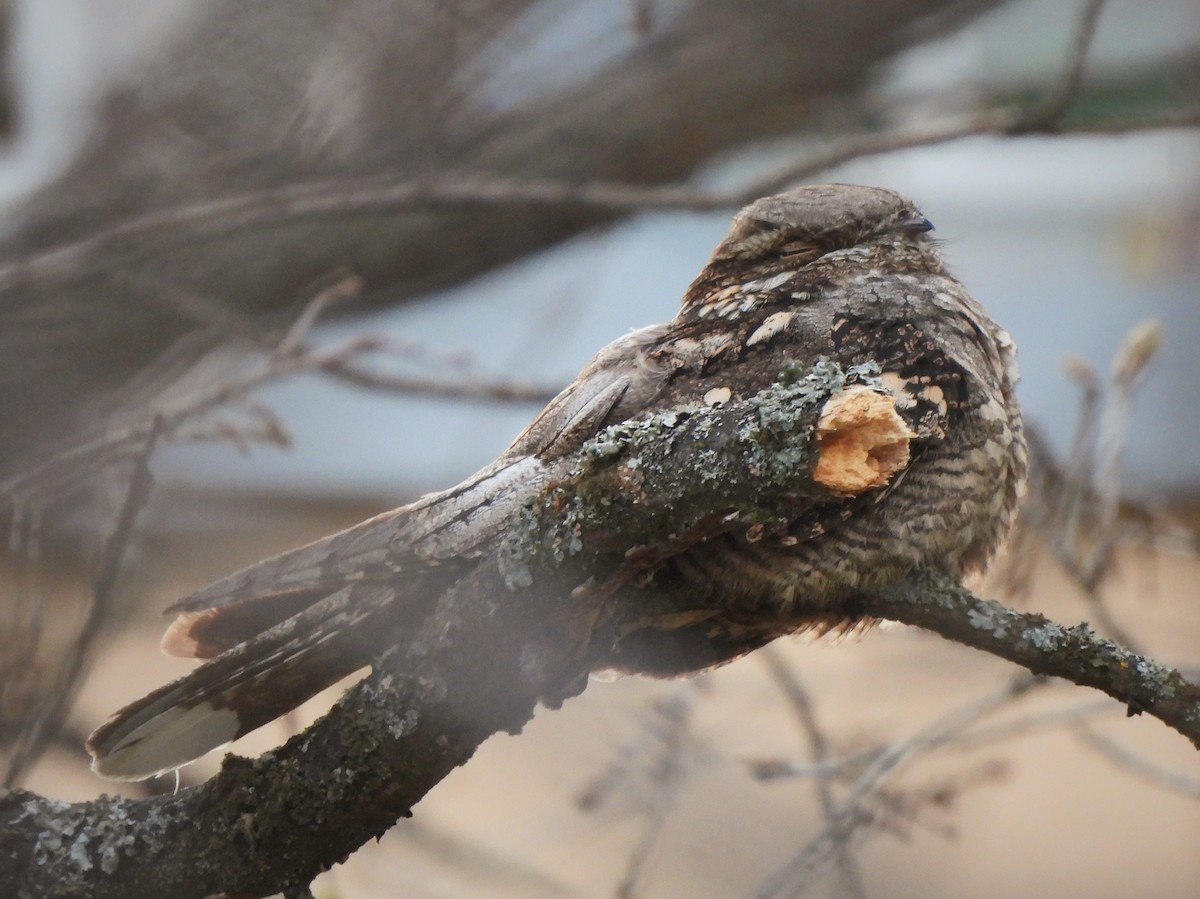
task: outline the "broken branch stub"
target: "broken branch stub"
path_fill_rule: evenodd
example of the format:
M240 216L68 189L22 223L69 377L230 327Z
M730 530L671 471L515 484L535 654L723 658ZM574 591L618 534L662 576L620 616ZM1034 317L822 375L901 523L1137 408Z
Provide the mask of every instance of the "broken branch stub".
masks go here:
M896 410L894 397L868 386L852 386L831 396L824 406L817 424L818 458L813 471L813 480L841 496L852 496L872 488L885 485L896 472L904 468L910 462L909 441L916 436Z
M801 373L788 365L775 382L726 401L675 406L608 427L584 446L575 469L526 504L523 525L512 528L501 553L509 582L525 586L537 579L537 569L575 568L583 581L595 570L606 570L605 555L650 550L644 557L659 560L716 533L744 528L783 527L794 517L798 503L844 499L884 485L909 462L909 440L915 436L896 410L894 397L883 387L874 366L855 366L846 371L824 359Z

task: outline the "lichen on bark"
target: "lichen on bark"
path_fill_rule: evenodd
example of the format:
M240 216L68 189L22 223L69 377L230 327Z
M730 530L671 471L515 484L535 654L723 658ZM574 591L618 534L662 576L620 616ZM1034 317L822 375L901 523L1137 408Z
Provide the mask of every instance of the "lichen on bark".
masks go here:
M666 546L708 521L733 514L744 526L782 524L801 499L825 500L844 495L814 481L813 472L819 458L817 424L828 401L849 386L872 390L891 401L873 363L844 369L824 357L806 368L793 361L782 366L773 382L752 393L722 402L696 402L653 411L639 418L608 426L583 446L576 469L524 504L500 550L507 584L511 590L530 587L540 566L558 567L569 560L585 568L607 554L622 553L634 546Z

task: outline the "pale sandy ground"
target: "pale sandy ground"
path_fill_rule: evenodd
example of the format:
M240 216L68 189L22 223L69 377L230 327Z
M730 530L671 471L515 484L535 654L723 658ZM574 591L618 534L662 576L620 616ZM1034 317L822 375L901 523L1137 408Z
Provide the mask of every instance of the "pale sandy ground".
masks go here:
M871 897L1200 897L1200 800L1139 780L1085 746L1067 727L971 749L944 749L903 768L889 786L910 791L990 770L992 776L921 812L917 820L862 833L853 846ZM654 793L647 763L597 811L583 814L574 804L578 794L644 726L653 702L680 685L627 678L598 683L554 713L543 710L521 736L494 738L418 806L414 817L316 883L318 897L611 897L646 822L644 799ZM649 858L637 895L649 897L748 897L819 828L821 817L811 781L756 782L746 771L746 758L806 759L806 741L760 659L751 656L718 672L698 698L676 799ZM785 641L782 649L810 689L835 755L909 735L939 716L1001 686L1013 669L1002 662L908 629L885 626L861 638ZM203 526L184 539L160 539L144 550L138 583L128 586L140 605L129 628L108 640L71 719L84 732L118 706L191 666L157 652L161 621L154 612L178 595L238 565L352 522L372 510L314 505L297 515L266 514L223 536ZM1163 662L1200 663L1200 563L1178 555L1126 558L1110 590L1121 618ZM1150 718L1126 719L1114 704L1093 726L1128 749L1200 783L1200 760L1184 739ZM79 800L124 787L97 781L79 762L52 752L26 784L56 798ZM1040 564L1034 595L1023 603L1069 624L1088 616L1079 595L1050 564ZM1043 690L990 721L1097 703L1100 694L1063 685ZM300 720L268 727L234 747L249 755L284 739ZM806 895L839 894L826 870ZM216 767L208 759L191 770L195 777ZM307 720L319 709L319 699L301 717Z

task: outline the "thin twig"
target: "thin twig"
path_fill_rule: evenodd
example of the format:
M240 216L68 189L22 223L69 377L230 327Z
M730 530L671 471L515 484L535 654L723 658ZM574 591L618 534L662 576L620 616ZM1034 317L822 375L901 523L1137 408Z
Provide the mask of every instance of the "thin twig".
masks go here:
M1077 20L1075 30L1060 76L1048 87L1037 110L1030 116L1026 126L1031 130L1054 130L1081 87L1085 67L1094 39L1100 15L1106 0L1086 0Z
M401 375L370 370L348 359L333 358L323 362L319 369L322 373L359 387L403 395L486 402L525 403L547 403L559 391L553 387L501 379L487 379L463 377L453 381Z
M637 791L637 805L647 812L647 819L626 863L626 868L615 890L615 895L623 899L634 896L650 853L674 804L683 773L683 757L697 694L705 682L700 676L670 690L654 702L645 723L635 736L621 746L612 761L579 792L575 803L581 811L593 811L611 799L636 771L648 770L651 780L650 788Z
M1112 563L1113 549L1117 542L1118 517L1121 489L1121 468L1134 392L1147 367L1156 354L1161 342L1161 324L1155 320L1148 320L1137 325L1126 334L1114 359L1109 394L1098 422L1096 463L1092 487L1096 496L1096 538L1089 553L1084 556L1083 565L1087 577L1084 585L1093 595Z
M97 472L128 461L134 450L146 441L158 422L161 441L171 440L181 426L213 410L233 403L266 384L299 372L320 368L328 356L353 352L356 345L350 344L328 352L269 359L241 377L228 379L159 411L156 416L128 426L117 428L55 454L43 462L8 478L0 484L0 496L9 499L26 496L62 496L93 477Z
M155 417L140 453L135 460L113 530L105 544L88 614L70 649L65 653L64 662L51 693L36 719L24 730L6 770L3 786L10 789L37 759L55 734L76 691L79 679L91 657L91 648L108 619L115 596L115 585L130 541L137 516L145 505L153 483L149 463L162 432L161 419Z
M1085 726L1081 725L1076 728L1076 735L1084 744L1121 769L1146 782L1193 799L1200 800L1200 780L1162 767L1121 746L1114 741Z
M227 379L179 399L155 412L162 442L202 439L232 440L240 446L263 441L275 445L288 445L287 431L276 417L262 406L248 402L246 397L268 384L305 372L322 373L362 387L412 395L464 400L518 403L545 403L557 393L553 387L462 375L451 381L374 371L357 361L363 356L389 347L385 341L372 335L359 335L331 347L315 349L304 345L322 310L351 296L360 287L356 278L348 277L322 291L310 302L273 351L243 375ZM15 503L28 496L45 502L67 495L111 466L127 463L153 427L150 416L133 424L115 428L56 453L0 482L0 502ZM195 429L196 421L220 408L236 405L248 410L264 427L246 429L227 427Z
M42 559L43 518L40 507L30 504L16 504L12 510L8 538L8 552L12 562L12 599L0 627L0 708L20 711L14 716L26 721L40 709L38 681L42 667L38 657L45 631L45 610L38 577ZM15 739L6 735L0 742L7 744Z
M753 777L761 781L767 781L786 778L821 779L846 778L857 773L878 755L879 749L873 748L845 756L828 758L821 762L800 763L788 760L772 759L747 759L745 763Z
M817 720L809 692L794 671L786 664L776 646L767 646L760 651L759 656L765 663L775 683L787 699L800 728L808 743L809 754L814 764L821 764L827 759L829 746ZM836 848L836 860L841 882L835 888L840 896L865 897L866 891L861 871L848 843L843 843ZM816 778L815 785L824 820L828 823L833 821L835 808L832 788L828 778Z
M349 301L360 294L363 286L362 279L355 275L346 275L327 287L319 291L307 305L273 351L273 356L281 358L300 353L303 349L303 345L320 317L332 306Z
M1101 716L1123 713L1121 708L1107 698L1080 703L1070 707L1046 712L1025 715L986 726L975 728L956 737L953 742L957 749L972 750L1001 743L1007 743L1020 738L1033 736L1050 731L1058 731ZM1057 682L1046 680L1038 683L1047 686Z
M1094 497L1092 487L1096 465L1097 436L1102 405L1103 391L1095 369L1085 360L1070 353L1064 361L1064 372L1081 388L1076 426L1069 450L1067 469L1053 486L1055 495L1039 498L1051 503L1051 511L1056 521L1054 528L1064 541L1062 549L1073 546L1078 535L1083 532L1089 519ZM1059 554L1071 559L1072 565L1076 564L1076 552L1071 550ZM1049 446L1042 444L1047 461L1051 461Z
M879 787L883 780L912 758L938 748L973 722L1007 704L1030 688L1037 680L1031 676L1023 673L1013 678L1002 690L976 700L928 725L906 740L894 744L883 751L856 779L849 793L836 807L833 814L822 829L782 868L769 878L754 895L760 899L772 899L779 896L794 896L798 887L806 882L814 871L831 857L861 826L870 822L873 816L864 808L866 801Z
M1103 583L1116 561L1116 549L1123 539L1121 469L1134 394L1161 343L1161 324L1149 319L1128 330L1115 357L1106 390L1092 367L1082 360L1069 356L1066 371L1082 388L1079 417L1071 447L1069 464L1060 462L1035 427L1029 429L1031 493L1022 517L1040 532L1060 566L1084 592L1093 621L1122 645L1141 652L1137 638L1115 618L1104 595Z
M1039 123L1021 108L1004 106L931 123L842 139L732 191L712 191L679 184L654 186L617 182L566 182L552 179L514 178L495 173L464 171L417 179L388 174L349 179L325 180L254 191L147 213L117 223L86 238L0 263L0 292L45 278L79 272L100 259L109 267L124 242L174 229L192 237L231 234L261 226L349 213L532 203L554 206L584 206L615 212L656 210L711 211L733 208L848 161L980 135L1013 136L1043 133L1112 134L1200 127L1200 109L1172 109L1095 122Z
M684 772L684 746L691 724L699 683L694 679L671 691L666 697L655 703L654 730L656 736L657 748L651 769L652 782L643 802L647 815L642 831L627 860L625 870L614 892L617 899L630 899L637 895L637 888L644 875L646 863L676 801Z
M1200 749L1200 685L1188 681L1180 672L1097 635L1086 622L1067 627L1037 614L1018 612L999 603L975 596L953 580L937 572L925 571L913 576L911 580L861 597L861 613L931 630L946 638L1006 659L1035 674L1066 678L1076 684L1101 690L1125 705L1131 714L1147 713L1171 727ZM936 604L924 601L932 590L939 597Z

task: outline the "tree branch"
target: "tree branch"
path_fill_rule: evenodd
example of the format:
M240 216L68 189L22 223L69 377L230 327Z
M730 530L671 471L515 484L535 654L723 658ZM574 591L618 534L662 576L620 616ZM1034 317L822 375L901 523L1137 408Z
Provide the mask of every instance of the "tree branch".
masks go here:
M415 178L389 174L303 183L264 189L158 211L117 223L93 235L16 260L0 262L0 291L45 278L79 271L125 241L169 229L183 229L197 237L238 232L271 224L357 212L378 212L512 204L589 207L624 212L673 210L702 212L735 208L840 164L857 159L982 135L1091 134L1120 135L1144 131L1200 128L1200 110L1185 108L1146 111L1137 115L1066 124L1057 119L1047 120L1040 108L1036 117L1018 106L1004 106L949 117L926 124L842 138L731 191L708 190L684 184L648 185L613 181L566 181L550 178L516 178L485 171L460 171L444 177Z
M682 547L676 535L690 529L719 532L737 508L739 523L773 521L797 495L816 496L827 490L814 475L824 451L813 436L819 419L853 385L871 391L872 377L822 362L802 374L793 372L743 400L658 412L600 433L576 458L564 460L561 479L530 500L463 577L454 565L374 671L313 727L255 761L229 757L214 780L176 795L135 801L108 797L71 806L18 790L0 797L0 895L91 897L142 895L202 896L223 891L235 896L261 896L280 891L300 895L310 880L389 827L494 732L519 732L539 700L553 706L584 688L587 671L608 649L603 643L643 621L650 609L621 607L625 585ZM1086 625L1067 627L978 598L944 577L922 574L877 595L859 598L854 611L920 626L1007 659L1035 673L1055 675L1102 690L1137 711L1152 713L1200 746L1200 690L1173 671L1096 637ZM655 613L694 609L695 598L664 587ZM388 589L365 581L354 590Z
M82 627L64 656L51 693L44 702L38 704L30 722L24 727L3 777L3 787L12 787L38 758L61 725L71 702L76 695L79 680L91 658L92 646L109 618L115 598L115 587L137 518L147 501L153 482L149 464L161 432L157 416L129 475L124 498L102 555L100 569L93 586L92 601Z
M1066 627L1038 614L1017 612L999 603L974 596L962 586L928 572L921 577L862 599L863 613L925 628L950 639L1014 662L1034 674L1061 677L1080 685L1096 688L1127 705L1129 715L1148 713L1184 735L1200 749L1200 688L1175 670L1136 654L1110 640L1097 636L1086 622Z

